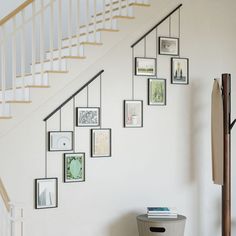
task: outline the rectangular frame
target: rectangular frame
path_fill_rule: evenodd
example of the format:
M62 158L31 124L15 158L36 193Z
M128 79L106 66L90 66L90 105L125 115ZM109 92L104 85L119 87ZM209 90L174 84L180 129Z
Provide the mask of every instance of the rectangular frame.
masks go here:
M143 126L143 101L141 100L124 100L124 127L127 128L142 128ZM135 104L135 103L139 105L141 107L137 108L135 107L129 109L128 105L131 104ZM136 110L139 109L139 111ZM127 114L130 113L132 114ZM140 114L137 114L138 113Z
M189 60L188 58L184 58L174 57L172 58L171 59L171 84L174 84L185 85L189 84ZM184 65L178 64L176 67L174 63L176 62L177 63L178 61L184 63ZM175 68L178 67L180 68ZM183 77L182 79L180 78Z
M112 149L112 135L111 137L112 130L109 128L104 128L100 129L91 129L91 157L98 157L96 158L105 157L111 157ZM107 132L107 137L102 137L102 132ZM99 138L98 134L101 133ZM103 147L100 146L103 145Z
M139 57L135 57L135 76L156 76L157 71L157 67L156 58ZM145 60L147 64L148 61L150 65L152 60L152 66L148 65L143 65L143 67L146 67L146 68L143 68L143 70L149 70L153 69L154 71L153 73L149 72L151 73L145 72L147 73L143 72L143 73L138 72L138 67L141 65L139 65L141 62L145 64ZM150 66L150 68L147 68L148 67L146 66Z
M165 37L161 36L160 38L159 36L159 54L162 55L178 56L179 54L179 38L169 37ZM168 46L166 41L165 45L165 49L163 49L163 45L162 41L164 40L169 41L169 42ZM175 46L171 45L175 42ZM174 48L171 48L172 47Z
M73 149L73 132L71 131L51 131L49 132L48 133L48 151L52 152L59 151L72 151ZM56 139L54 142L53 137L54 136L55 136L54 139ZM67 147L63 148L63 145L65 146ZM53 144L53 142L55 143L56 141L56 144Z
M76 110L76 126L79 127L99 127L100 125L100 107L77 107ZM92 111L96 111L97 113L97 122L91 123L93 122L83 124L79 122L80 117L79 116L79 110L85 110L86 112L90 112L90 116L86 118L92 120L93 118L91 113Z
M40 209L57 208L58 206L58 178L41 178L39 179L35 179L35 209ZM52 183L50 184L55 186L49 186L51 185L45 186L41 191L40 188L40 184L47 183L45 182ZM53 200L53 201L50 205L49 202ZM54 190L52 189L53 187L54 189Z
M81 152L77 153L65 153L64 156L64 181L65 183L84 182L85 180L85 153ZM80 158L81 162L82 163L78 163L78 158ZM74 159L70 161L70 163L68 161L69 158ZM71 178L68 177L69 173L71 177ZM79 172L81 171L82 173L80 174ZM78 177L76 176L79 175ZM73 164L72 162L73 160ZM70 165L70 168L69 166Z
M166 84L166 79L153 78L149 78L148 81L148 105L153 106L165 106L166 104L167 93ZM158 88L156 87L154 92L153 89L154 89L153 86L152 82L163 82L164 85L161 89L160 87ZM162 96L162 101L157 97ZM152 93L156 92L155 93L155 94ZM154 96L155 98L152 97Z

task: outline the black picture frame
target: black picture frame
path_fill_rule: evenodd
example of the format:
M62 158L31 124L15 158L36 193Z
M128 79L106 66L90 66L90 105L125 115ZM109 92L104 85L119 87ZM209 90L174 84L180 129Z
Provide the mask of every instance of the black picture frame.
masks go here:
M142 128L143 126L143 100L124 100L123 107L124 105L124 111L123 118L124 116L123 123L124 128ZM129 109L128 104L135 104L136 102L136 107L130 108ZM137 107L138 104L141 107Z
M64 166L64 183L72 183L81 182L85 182L85 153L83 152L78 152L76 153L64 153L64 160L63 158ZM80 156L82 156L82 178L77 178L72 176L72 179L68 178L69 173L68 173L69 171L72 172L72 170L68 170L68 159L71 158L75 158ZM79 168L78 164L76 162L73 167L73 171L75 171L75 168ZM73 175L73 173L69 174L72 175ZM75 174L77 174L76 172Z
M159 45L158 43L159 47L158 47L159 49L159 55L175 56L179 56L179 38L173 37L168 37L160 36L159 39ZM176 47L175 49L176 53L172 52L174 51L173 49L171 53L171 50L169 53L167 48L165 49L163 49L162 41L164 40L175 41L176 43Z
M166 86L167 84L166 79L162 78L149 78L148 81L148 105L151 106L166 106L167 102L167 86ZM163 91L159 91L160 95L158 96L163 96L163 102L158 101L158 97L155 102L154 99L150 98L153 96L152 92L153 94L152 87L152 82L163 82L164 86L164 89L160 88L156 88L156 90L161 90L160 89ZM155 92L157 93L159 92L157 91ZM157 97L158 94L155 96ZM163 94L163 95L161 94L162 92Z
M51 152L68 151L72 151L73 149L74 140L73 139L73 131L49 131L48 134L48 151ZM53 138L53 134L54 135L54 139L56 139L54 142ZM63 145L68 147L63 148Z
M189 58L177 57L172 57L171 60L171 84L182 85L188 85L189 83ZM183 71L178 73L176 68L175 63L178 63L176 62L180 62L184 63L182 65L178 65L179 68L178 71L182 70Z
M76 110L76 126L79 127L98 127L100 126L101 118L100 107L77 107ZM95 124L89 123L91 124L87 124L81 125L83 124L79 123L79 111L82 110L96 110L98 115L97 116L98 122ZM90 119L92 118L90 117L89 117Z
M41 178L35 179L35 209L42 209L57 208L58 206L58 178L54 177L56 178ZM50 191L52 187L53 186L44 186L43 191L40 190L40 182L43 183L50 182L48 181L53 182L55 190L54 195L56 196L52 196L53 193L51 192ZM47 202L53 201L51 200L54 199L54 204L51 204L51 205ZM49 197L50 195L50 199ZM49 188L46 188L47 187Z
M112 155L112 129L110 128L102 128L100 129L91 129L91 156L92 158L96 158L111 157ZM98 150L98 147L95 146L99 145L99 142L98 137L96 137L96 133L103 132L105 131L108 132L108 137L107 135L108 142L107 140L105 145L105 143L102 144L107 146L108 150L105 151L105 152L101 150ZM102 139L103 143L105 138L106 140L106 137L104 138L104 136ZM101 138L100 136L100 140L101 142ZM104 146L103 149L105 148ZM101 143L100 145L102 145Z
M135 76L151 76L155 77L157 73L157 64L156 60L157 62L156 58L142 57L136 57L134 58L135 62ZM141 60L144 61L148 62L153 61L154 71L155 69L154 73L147 73L143 72L143 73L138 72L138 67L140 62L141 64Z

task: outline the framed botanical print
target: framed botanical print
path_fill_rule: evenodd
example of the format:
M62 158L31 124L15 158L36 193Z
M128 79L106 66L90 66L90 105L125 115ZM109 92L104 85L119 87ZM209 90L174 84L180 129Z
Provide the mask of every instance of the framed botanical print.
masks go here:
M154 79L150 78L149 80L148 78L148 105L166 105L166 79Z
M135 60L135 75L138 76L156 76L156 58L138 57L136 57Z
M189 59L187 58L171 58L171 83L174 84L186 85L189 84Z

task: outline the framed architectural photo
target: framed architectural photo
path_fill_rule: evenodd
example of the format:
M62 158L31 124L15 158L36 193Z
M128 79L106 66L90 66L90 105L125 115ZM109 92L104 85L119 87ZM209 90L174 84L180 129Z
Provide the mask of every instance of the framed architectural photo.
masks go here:
M91 157L110 157L111 155L111 129L92 129L91 132Z
M64 156L64 182L66 183L77 182L81 182L85 181L85 153L65 153Z
M125 100L124 103L124 127L127 128L138 128L143 127L143 101L139 100Z
M174 84L180 84L184 85L189 84L189 59L187 58L171 58L171 83Z
M135 75L138 76L156 76L156 58L146 58L136 57L135 60Z
M166 105L166 79L148 79L148 105Z
M100 126L100 108L98 107L79 107L77 108L76 117L76 125L79 127L93 127Z
M178 56L179 54L179 40L178 38L166 37L159 37L159 54L162 55L169 55Z
M42 178L40 179L36 179L35 182L35 208L37 209L56 208L58 205L58 179L56 178Z
M61 131L63 132L57 131L53 131L48 133L48 150L51 151L71 151L73 148L73 132L71 131Z

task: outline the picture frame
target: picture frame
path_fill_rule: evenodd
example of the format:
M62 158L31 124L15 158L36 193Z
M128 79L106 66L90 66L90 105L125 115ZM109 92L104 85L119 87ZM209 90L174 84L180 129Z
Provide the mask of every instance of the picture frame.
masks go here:
M189 59L187 58L177 58L173 57L175 58L171 58L171 83L174 84L185 85L189 84Z
M169 37L159 37L159 54L162 55L167 55L178 56L179 54L179 38Z
M52 152L59 151L72 151L73 149L73 132L71 131L51 131L49 132L48 133L48 151Z
M157 67L156 58L139 57L135 57L135 76L156 76Z
M127 128L139 128L143 127L143 101L141 100L124 100L124 127Z
M100 126L100 107L77 107L76 110L76 126L79 127L93 127Z
M148 105L153 106L165 106L166 104L166 96L167 98L166 91L166 79L154 78L149 78L148 81Z
M80 152L78 153L65 153L64 156L64 182L67 183L80 182L84 182L85 180L85 153Z
M40 209L57 208L58 206L58 178L38 178L40 179L35 179L35 209Z
M111 157L111 142L112 136L111 132L112 132L110 128L104 128L100 129L91 129L91 157L98 157L96 158L105 157Z

